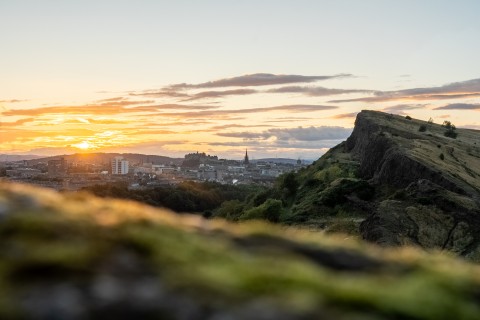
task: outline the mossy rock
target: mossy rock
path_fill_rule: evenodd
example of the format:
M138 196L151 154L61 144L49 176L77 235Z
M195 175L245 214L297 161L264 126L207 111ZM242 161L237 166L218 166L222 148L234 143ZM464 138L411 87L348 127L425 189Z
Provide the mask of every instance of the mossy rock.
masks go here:
M131 202L96 198L83 194L60 195L54 192L20 185L2 183L0 189L0 319L7 319L233 319L479 319L480 268L445 254L421 252L411 248L383 249L358 241L264 223L230 224L220 219L206 220L198 216L180 215Z

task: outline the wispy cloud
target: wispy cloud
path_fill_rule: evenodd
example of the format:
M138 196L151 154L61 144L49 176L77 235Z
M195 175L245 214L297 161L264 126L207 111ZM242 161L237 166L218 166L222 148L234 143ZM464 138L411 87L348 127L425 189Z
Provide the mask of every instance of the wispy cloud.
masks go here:
M352 74L341 74L326 76L315 76L293 75L280 75L265 73L257 73L222 79L196 84L181 83L171 85L170 88L180 89L195 88L205 88L238 87L259 86L289 84L292 83L308 83L322 80L326 80L338 78L352 77Z
M250 108L243 109L221 110L196 111L192 112L161 113L161 115L174 117L181 118L202 118L209 117L216 118L226 116L236 115L241 114L253 114L265 112L269 112L282 111L292 113L299 112L311 112L329 110L337 109L338 107L334 106L318 105L282 105L282 106Z
M80 128L79 129L71 130L70 129L68 133L63 130L32 130L16 129L10 128L4 131L0 129L0 142L4 143L18 141L22 142L35 140L41 140L50 141L57 140L64 141L67 136L70 138L89 137L95 134L96 132L92 130Z
M382 110L385 112L391 113L395 113L404 114L406 110L407 111L414 110L423 109L427 106L429 106L426 104L397 104L399 105L388 106L390 107L386 107Z
M352 130L351 128L322 126L318 127L311 126L309 127L285 128L284 129L276 128L270 129L260 132L248 132L250 131L242 132L217 133L218 136L247 139L267 139L274 138L277 140L285 141L287 140L308 141L333 140L346 139L350 134Z
M465 98L472 98L480 96L480 78L461 82L452 83L436 87L414 88L395 91L375 91L374 96L351 99L335 100L330 101L331 103L352 102L381 102L405 100L416 100L420 101L425 100L443 100Z
M336 119L344 119L355 118L357 116L358 112L354 112L352 113L348 113L338 114L331 117L331 118Z
M236 128L258 128L267 127L271 128L273 126L271 125L250 125L232 124L224 124L226 125L222 125L214 126L210 127L210 129L217 130L229 129Z
M447 104L447 105L435 108L434 110L480 110L480 104L476 104L460 103L454 103L452 104Z
M18 103L28 101L28 100L12 99L8 100L0 100L0 103Z
M306 117L280 117L282 118L277 118L270 120L263 121L266 123L282 123L287 122L291 123L292 122L305 120L309 120L312 118Z
M15 127L20 126L26 123L32 122L36 119L34 118L25 118L27 119L22 119L12 122L0 122L0 128L3 127Z
M166 104L128 107L126 106L144 103L150 103L155 101L121 101L107 103L107 102L96 104L89 104L78 106L60 106L46 107L31 109L12 109L1 112L2 115L7 116L37 116L49 114L59 114L63 115L68 114L99 115L114 115L130 113L155 113L162 112L166 110L206 110L218 108L218 106L200 106L192 105L170 104Z
M189 98L190 96L189 94L177 91L178 90L170 89L162 89L158 90L146 90L142 92L132 92L128 94L131 96L141 96L159 98Z
M307 96L324 96L344 94L355 93L372 93L372 90L348 89L338 89L321 87L297 86L284 86L286 87L275 88L266 91L272 93L298 93L303 94Z
M194 94L190 96L186 99L183 101L189 101L202 99L211 98L219 98L227 96L238 95L249 95L254 94L259 92L257 90L249 89L233 89L235 90L215 91L205 91Z

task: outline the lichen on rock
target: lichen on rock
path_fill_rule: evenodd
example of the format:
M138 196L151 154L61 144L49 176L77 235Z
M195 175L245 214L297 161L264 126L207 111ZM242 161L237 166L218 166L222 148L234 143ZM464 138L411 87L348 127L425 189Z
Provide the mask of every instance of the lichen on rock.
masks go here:
M478 319L480 315L478 296L480 289L480 268L447 255L438 253L424 253L412 248L382 249L363 242L264 223L254 222L233 225L220 220L206 220L197 216L181 215L131 202L97 198L83 194L62 195L49 191L21 185L0 183L0 239L0 319L102 319L106 318L217 319L375 319L407 318L422 319ZM451 239L461 239L460 233Z

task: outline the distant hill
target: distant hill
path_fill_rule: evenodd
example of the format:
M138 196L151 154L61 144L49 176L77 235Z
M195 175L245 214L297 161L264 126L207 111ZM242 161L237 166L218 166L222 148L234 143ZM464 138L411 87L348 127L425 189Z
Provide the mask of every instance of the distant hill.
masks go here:
M253 159L249 161L253 163L264 161L262 162L267 162L285 164L296 164L298 160L299 159L281 158L264 158L260 159ZM309 164L313 161L300 159L304 164Z
M8 154L0 154L0 162L12 162L17 161L30 160L35 159L42 158L42 156L32 155L27 154L25 155L20 155L14 154L16 155Z
M121 156L128 160L129 160L130 164L153 163L154 164L168 164L172 163L177 165L182 164L183 158L172 158L164 156L154 155L149 155L130 153L75 153L77 154L65 155L61 155L49 157L39 158L29 161L30 164L34 164L42 162L46 162L49 160L63 158L68 162L80 162L80 161L100 164L105 163L109 163L114 157Z

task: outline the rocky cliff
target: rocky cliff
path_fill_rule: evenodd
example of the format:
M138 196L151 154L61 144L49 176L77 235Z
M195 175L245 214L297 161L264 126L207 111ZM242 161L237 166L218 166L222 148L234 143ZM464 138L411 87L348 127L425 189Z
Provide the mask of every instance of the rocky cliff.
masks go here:
M218 220L205 220L197 216L180 215L131 202L97 198L84 194L62 195L51 191L0 182L0 319L7 319L476 319L480 318L480 268L444 254L426 254L411 248L382 249L361 242L263 223L231 224ZM389 210L397 208L398 202L383 203ZM401 207L394 214L402 214Z
M362 111L357 117L354 130L346 142L334 147L305 172L298 175L304 182L293 207L293 214L302 214L309 217L326 215L337 216L341 213L355 217L360 235L365 239L385 245L418 245L422 247L451 250L470 259L480 260L480 131L455 128L456 138L446 137L445 133L449 129L442 125L374 111ZM326 194L336 200L329 204L325 199ZM366 195L360 191L369 189ZM324 178L329 172L329 179Z

